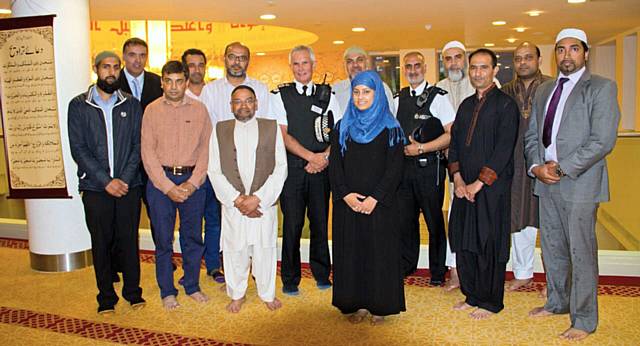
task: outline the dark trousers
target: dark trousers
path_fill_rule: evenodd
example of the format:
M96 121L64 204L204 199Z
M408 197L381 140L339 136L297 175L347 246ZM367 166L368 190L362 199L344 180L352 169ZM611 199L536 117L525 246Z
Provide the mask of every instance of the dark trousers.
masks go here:
M417 268L420 248L419 217L421 210L428 227L429 239L429 266L431 277L438 280L443 280L446 272L445 260L446 254L446 240L444 218L442 210L445 186L444 182L445 176L445 164L441 161L439 165L435 162L431 162L425 167L418 167L414 158L405 158L403 178L398 191L398 202L401 215L402 235L402 257L403 269L405 276L412 274Z
M318 174L309 174L301 167L289 166L287 178L280 196L280 201L283 217L283 240L281 274L283 284L285 288L293 288L299 285L301 278L300 247L300 239L305 219L305 212L309 218L310 228L310 255L309 259L311 270L316 281L321 284L329 283L329 276L331 268L328 245L328 206L330 195L328 173L326 169Z
M112 278L116 270L113 266L113 256L117 256L119 265L123 275L123 281L122 296L129 302L141 300L142 290L140 286L140 269L138 239L138 230L141 204L140 200L142 187L130 188L128 194L119 198L114 197L105 192L83 191L82 198L87 226L91 237L93 262L96 280L99 292L96 299L101 307L112 307L118 302L118 297L113 287Z
M205 189L205 196L204 219L205 223L204 228L204 244L205 248L204 252L204 256L207 272L221 268L220 259L221 210L219 202L216 197L213 187L208 177L207 177L201 188Z
M456 255L457 269L460 281L460 287L461 291L466 297L465 302L469 305L487 310L496 313L500 312L504 307L503 303L506 262L500 262L497 254L487 246L487 253L480 255L464 250L457 251Z
M156 277L160 290L161 298L171 295L177 295L178 291L175 287L173 279L173 271L171 259L173 252L174 231L176 218L176 212L179 212L180 218L179 236L183 262L185 292L189 295L196 292L200 291L199 282L200 265L204 250L202 235L202 220L204 212L204 202L206 195L204 188L199 188L183 203L173 202L169 197L159 190L149 181L147 185L147 196L150 207L151 219L155 228ZM191 174L177 176L167 173L167 177L177 185L187 181Z

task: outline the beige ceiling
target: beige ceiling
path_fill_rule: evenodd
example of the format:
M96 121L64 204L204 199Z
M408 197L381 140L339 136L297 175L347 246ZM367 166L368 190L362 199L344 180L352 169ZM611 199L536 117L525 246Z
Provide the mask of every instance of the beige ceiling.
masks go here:
M310 31L318 35L320 39L313 46L322 50L335 48L332 40L344 40L346 46L356 44L373 51L391 51L403 48L432 47L440 48L447 41L457 39L472 47L476 47L492 41L497 46L514 46L505 40L511 37L521 40L530 40L539 44L552 44L558 30L564 27L580 27L588 33L590 43L596 43L633 28L640 27L640 0L592 0L582 4L572 5L563 0L545 0L527 1L513 0L475 1L453 0L417 0L413 1L373 0L368 1L328 0L305 1L301 0L234 0L230 1L206 0L90 0L91 20L131 20L135 19L176 20L191 20L278 25ZM277 14L277 19L270 21L259 20L258 16L265 13ZM531 17L524 13L530 10L540 10L545 12L539 17ZM508 24L499 28L491 25L493 20L505 20ZM367 30L363 33L350 32L353 26L364 26ZM528 27L525 33L517 33L512 29L518 26ZM431 24L431 30L424 29L426 24ZM0 4L9 2L2 0Z

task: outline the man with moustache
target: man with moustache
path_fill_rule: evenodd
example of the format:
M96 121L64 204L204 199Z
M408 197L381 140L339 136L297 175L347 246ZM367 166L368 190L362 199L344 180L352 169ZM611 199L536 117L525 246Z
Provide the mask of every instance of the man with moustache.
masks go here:
M203 185L205 190L204 229L204 246L205 244L204 256L207 275L211 277L216 283L224 283L225 281L221 266L220 253L220 234L221 230L220 213L220 207L208 175ZM185 95L202 102L203 90L205 86L204 78L206 71L206 58L205 53L198 49L192 48L185 51L182 56L182 63L189 69L189 80Z
M255 113L259 105L252 87L239 85L232 92L230 106L236 119L218 122L211 138L209 168L208 172L222 206L222 245L225 255L224 267L227 281L226 289L231 301L226 307L229 312L236 313L240 311L244 302L250 270L255 279L258 295L269 310L275 310L281 307L281 303L275 296L277 258L278 210L276 204L287 174L286 152L282 135L276 120L256 118Z
M171 310L178 308L179 304L176 298L178 292L174 285L171 261L173 246L176 212L180 214L180 245L182 254L184 275L182 284L188 296L201 304L209 299L200 289L199 282L200 264L204 249L202 237L202 220L204 211L205 191L201 187L205 180L208 162L209 141L212 128L206 108L201 102L185 96L189 70L179 61L166 62L162 69L162 79L164 96L151 103L146 110L142 125L142 158L149 180L146 188L150 209L151 219L156 228L156 276L164 309Z
M530 175L536 178L534 193L539 197L541 239L542 253L544 257L547 283L547 300L545 305L531 310L530 316L539 317L570 313L571 326L559 336L568 340L580 340L595 332L598 322L597 286L599 277L597 243L595 228L597 211L600 202L609 201L608 175L605 157L612 151L616 141L620 112L617 100L617 88L615 82L589 72L586 65L589 55L589 48L585 31L569 28L559 32L556 39L555 53L559 74L557 79L548 81L539 87L534 100L529 127L525 135L525 152Z
M119 299L113 287L112 278L118 269L113 266L114 255L118 257L123 279L122 295L135 310L145 305L140 284L140 271L138 241L138 228L140 215L142 182L140 174L140 133L142 110L139 102L127 94L123 94L119 89L120 58L112 51L103 51L95 57L93 68L98 77L97 84L90 87L88 91L70 100L68 112L68 131L71 154L78 167L79 187L83 202L87 226L91 236L93 264L99 293L97 297L99 314L115 313L115 305Z
M506 284L507 291L514 291L533 282L534 258L534 253L537 234L538 223L538 199L533 193L533 179L527 175L527 169L524 154L524 134L528 126L528 121L534 96L540 84L552 78L542 74L539 68L542 59L539 48L535 45L525 41L518 46L514 53L514 68L517 76L510 82L503 86L502 91L512 97L518 105L521 115L516 146L514 150L514 176L511 189L511 244L511 254L512 268L515 278Z
M232 42L226 46L224 53L225 77L218 79L207 84L203 89L200 99L207 107L213 126L219 121L235 119L229 106L229 102L233 89L240 85L245 85L251 87L256 93L257 99L262 106L257 111L256 116L264 118L273 118L269 111L269 92L267 86L259 81L248 76L247 71L250 61L250 51L248 47L239 42Z
M465 99L461 105L453 125L449 150L449 170L454 182L455 196L452 206L449 228L449 236L452 249L456 254L457 268L460 280L460 288L466 299L454 305L454 310L474 309L469 315L472 319L486 319L503 309L505 268L509 258L510 215L510 190L513 174L513 152L518 132L519 110L514 100L494 85L493 80L498 71L496 54L487 49L478 49L469 56L469 75L477 93Z
M371 69L371 58L365 50L357 46L351 46L345 50L343 57L348 78L335 83L332 87L341 109L346 110L350 101L352 92L351 85L351 80L360 72ZM394 110L393 94L387 84L383 82L384 91L389 104L389 109Z
M280 85L276 90L272 91L270 111L276 116L281 127L287 152L288 175L280 197L280 204L283 215L283 238L281 276L283 283L283 293L290 295L298 295L301 276L300 251L300 239L306 214L309 218L310 240L309 263L318 288L327 289L332 286L329 278L331 267L328 245L328 216L330 189L327 170L329 151L329 144L316 138L315 121L317 117L333 113L335 123L341 118L342 114L334 93L316 93L318 86L312 81L316 60L311 47L301 45L293 48L289 55L289 61L294 77L294 82ZM329 99L320 98L321 94Z
M417 268L420 250L420 233L419 216L421 211L428 226L429 238L429 253L430 285L439 286L443 283L446 270L445 262L446 246L445 224L442 209L444 197L446 169L443 151L449 146L451 126L455 117L455 113L443 90L434 86L429 86L425 79L426 67L424 56L418 52L409 52L403 58L403 70L409 86L402 89L394 99L394 107L397 119L407 137L404 149L405 154L403 176L398 192L398 202L402 215L401 234L403 271L405 276L412 274ZM433 133L432 138L418 142L414 135L414 130L419 127L426 133Z

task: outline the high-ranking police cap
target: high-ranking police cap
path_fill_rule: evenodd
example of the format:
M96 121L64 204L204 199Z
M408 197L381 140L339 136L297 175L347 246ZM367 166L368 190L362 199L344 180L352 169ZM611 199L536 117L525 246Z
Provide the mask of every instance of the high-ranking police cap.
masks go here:
M411 134L412 138L417 142L423 144L427 143L441 136L445 131L440 119L434 116L430 116L426 119L422 120L421 124L415 128Z
M331 131L334 126L334 118L333 114L330 109L326 114L316 117L314 126L315 130L315 136L317 141L321 143L326 143L330 142L329 135Z

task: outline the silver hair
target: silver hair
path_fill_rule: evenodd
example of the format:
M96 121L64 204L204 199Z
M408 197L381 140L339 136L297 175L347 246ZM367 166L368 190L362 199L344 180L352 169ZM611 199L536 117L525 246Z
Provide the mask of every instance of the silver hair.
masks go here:
M362 48L358 46L351 46L345 50L343 55L343 59L346 60L349 55L356 54L366 56L364 57L369 58L369 54Z
M315 55L313 49L309 46L303 45L299 45L292 48L292 49L289 54L289 64L293 63L292 62L292 55L297 52L301 51L305 51L309 53L310 58L313 64L315 64L316 60Z

